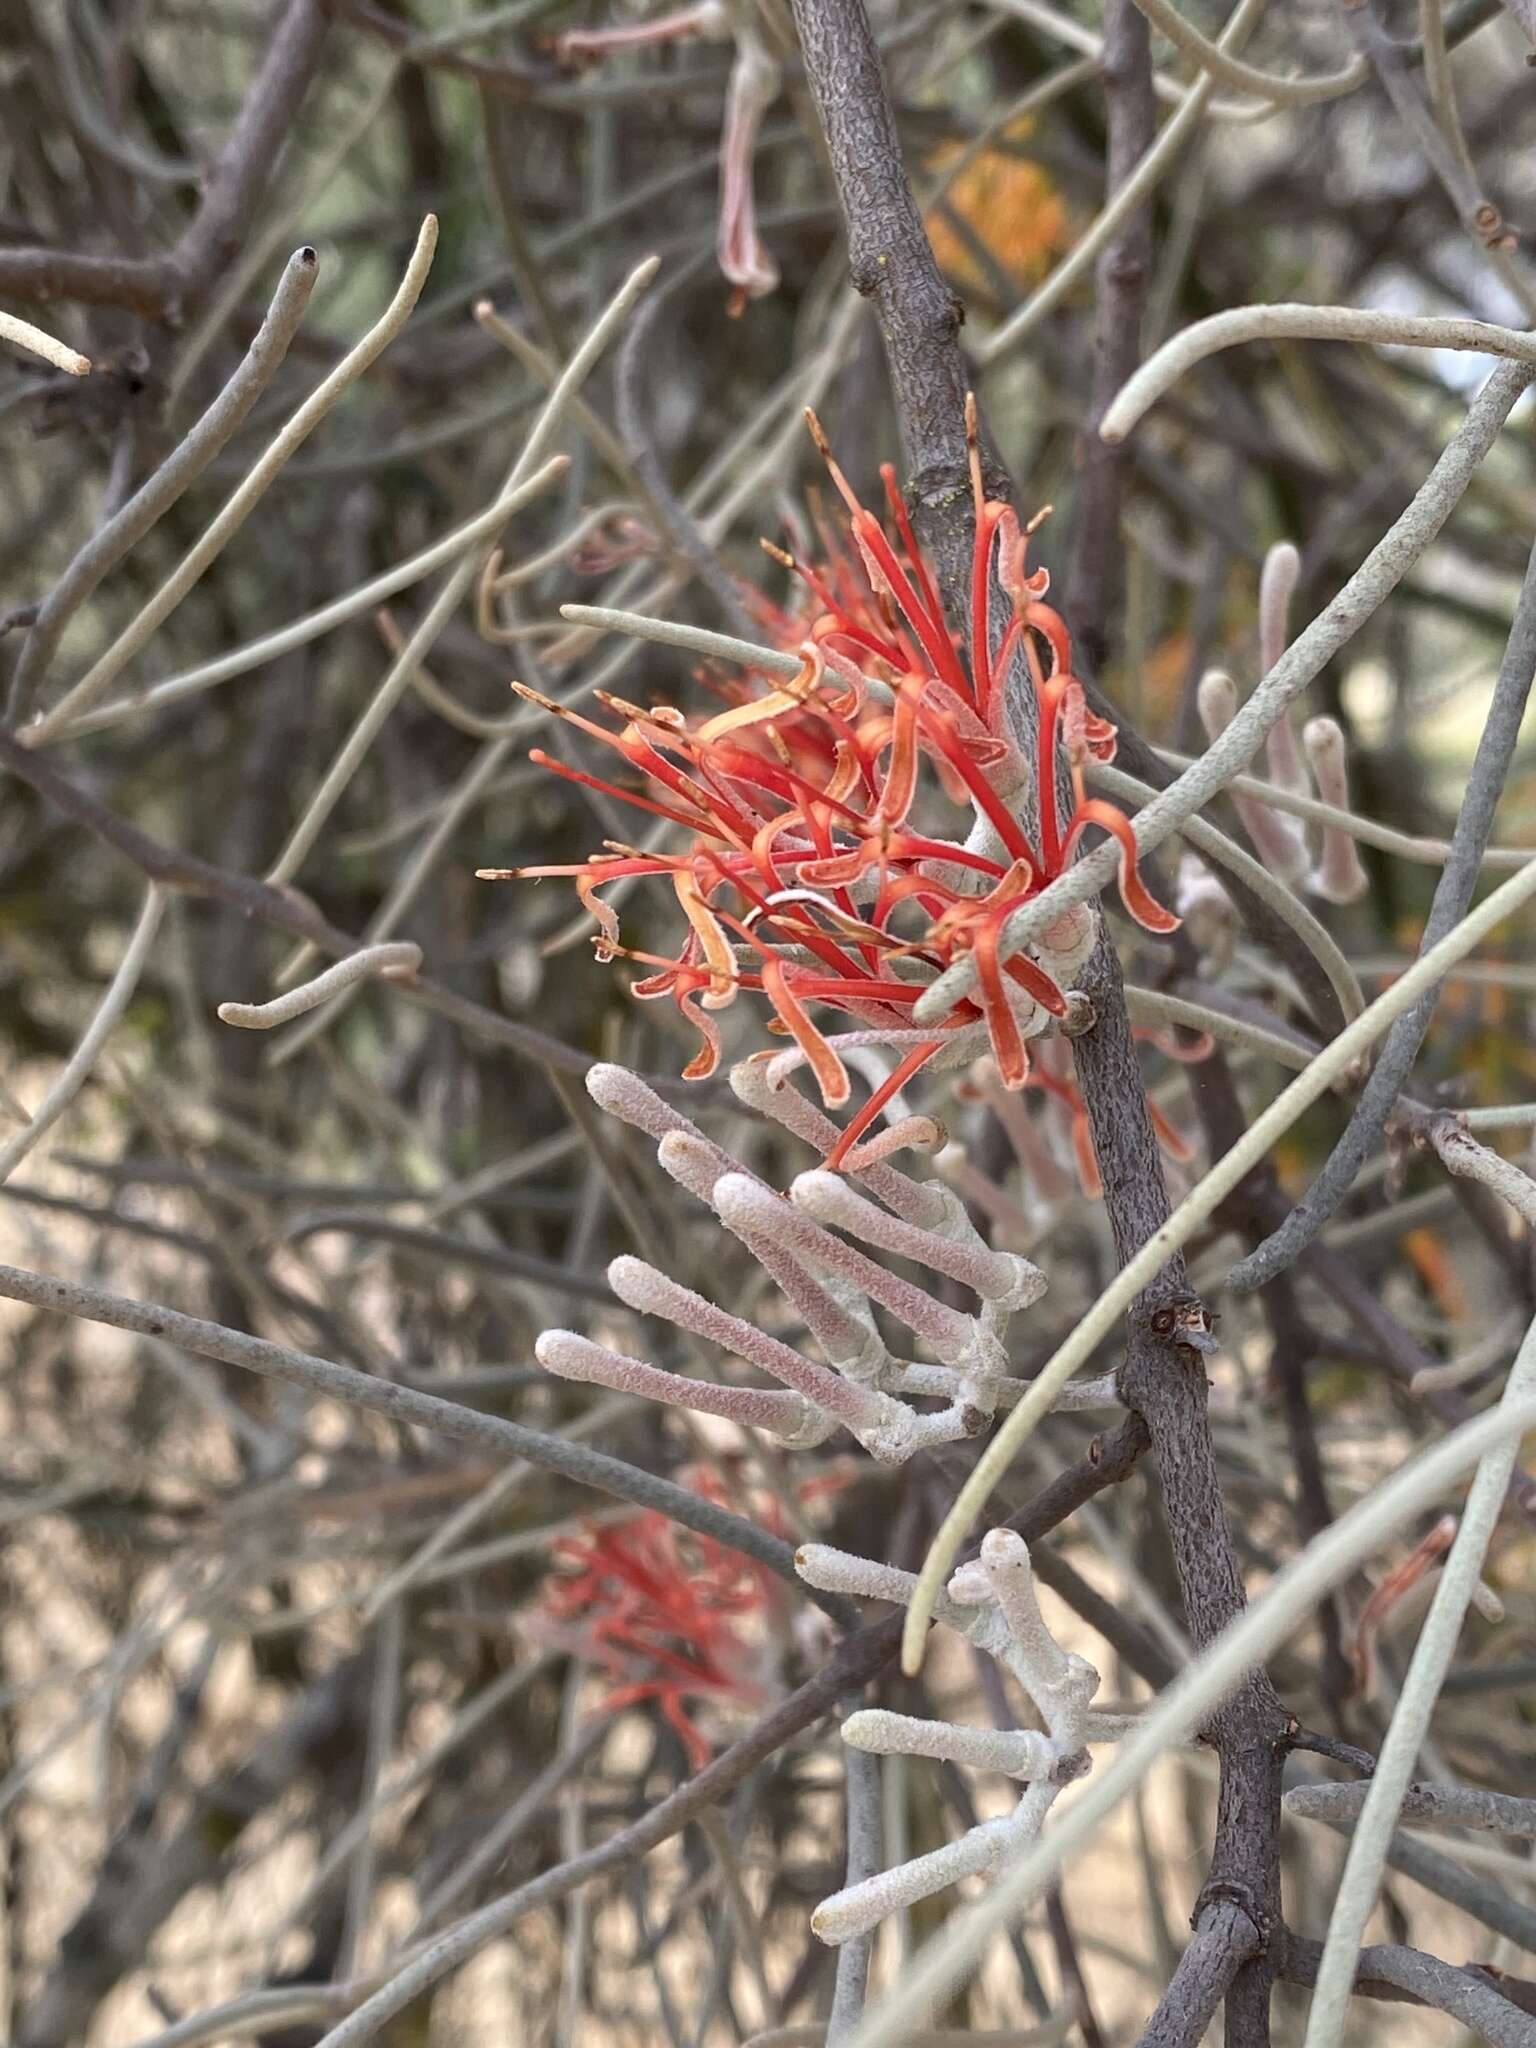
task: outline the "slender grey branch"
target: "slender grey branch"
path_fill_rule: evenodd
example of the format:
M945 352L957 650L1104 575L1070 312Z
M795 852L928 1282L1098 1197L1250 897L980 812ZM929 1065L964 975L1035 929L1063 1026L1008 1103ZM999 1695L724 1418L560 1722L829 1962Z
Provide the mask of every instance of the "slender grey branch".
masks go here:
M1409 1947L1383 1944L1361 1948L1353 1987L1361 1995L1391 1998L1397 1996L1454 2016L1496 2048L1530 2048L1536 2030L1530 2014L1504 1997L1486 1977ZM1292 1982L1308 1986L1315 1980L1322 1944L1287 1934L1282 1975Z
M844 1745L842 1759L844 1771L847 1843L845 1888L866 1880L877 1874L885 1866L879 1761L874 1754ZM842 1943L838 1950L834 1994L826 2035L827 2048L839 2048L863 2016L875 1929Z
M1399 1830L1391 1838L1386 1859L1390 1866L1531 1953L1536 1953L1536 1912L1512 1897L1501 1885L1473 1871L1414 1836ZM1339 1834L1349 1834L1354 1820L1319 1811L1314 1817Z
M0 1266L0 1296L164 1341L197 1355L303 1388L317 1396L376 1413L397 1424L425 1428L492 1452L517 1457L647 1510L657 1511L756 1560L799 1590L791 1546L692 1491L592 1449L282 1345L175 1311L11 1266ZM811 1596L845 1627L856 1617L846 1601L812 1592Z
M938 267L908 180L877 47L862 0L792 0L795 21L845 223L850 275L854 288L876 306L887 359L918 537L931 554L950 616L962 619L968 615L969 569L973 532L965 425L966 366L957 340L964 308ZM989 493L1012 496L1004 473L990 454L985 454Z
M1481 1184L1513 1207L1529 1226L1536 1228L1536 1180L1513 1161L1507 1160L1479 1141L1454 1113L1447 1112L1430 1117L1427 1124L1427 1140L1449 1172Z
M1536 1840L1536 1800L1469 1786L1449 1786L1424 1783L1409 1786L1399 1810L1399 1819L1406 1824L1471 1828ZM1293 1815L1336 1823L1349 1823L1358 1818L1369 1791L1369 1782L1299 1785L1285 1794L1285 1809Z
M237 252L319 64L329 18L320 0L292 0L273 29L264 60L206 181L198 209L172 252L156 258L123 258L37 248L0 249L0 293L38 303L62 299L125 309L152 320L177 324Z
M737 584L668 482L654 444L643 383L663 319L674 319L674 298L713 256L703 251L676 270L642 307L631 323L618 356L615 384L618 426L626 454L644 484L656 512L666 521L667 537L710 592L731 634L750 640L757 630L743 603Z
M1471 902L1493 826L1495 812L1509 772L1536 668L1536 553L1533 549L1451 842L1450 853L1438 882L1420 945L1421 956L1460 922ZM1393 1025L1347 1128L1307 1194L1278 1230L1232 1269L1227 1283L1238 1292L1251 1291L1290 1267L1336 1212L1385 1126L1420 1049L1432 1017L1438 990L1431 990ZM1515 365L1490 380L1489 390L1500 375L1514 375Z

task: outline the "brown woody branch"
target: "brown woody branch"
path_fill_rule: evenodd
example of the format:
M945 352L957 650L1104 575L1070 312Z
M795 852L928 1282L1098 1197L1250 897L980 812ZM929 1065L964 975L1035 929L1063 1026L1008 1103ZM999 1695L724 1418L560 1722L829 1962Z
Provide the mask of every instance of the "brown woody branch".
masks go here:
M175 247L162 257L132 258L34 248L0 249L0 295L34 304L62 300L123 310L166 325L177 325L202 300L243 243L296 115L318 70L327 23L319 0L289 0L237 119L205 181L201 203Z
M964 591L975 526L965 478L964 397L968 379L958 343L959 308L940 273L908 187L884 78L862 0L794 0L809 84L821 116L846 228L853 281L876 305L889 365L919 534L933 552L946 598ZM1203 1647L1243 1610L1245 1594L1219 1488L1209 1426L1204 1366L1198 1351L1178 1342L1177 1315L1203 1313L1189 1294L1182 1258L1175 1257L1132 1307L1120 1383L1125 1402L1146 1421L1155 1454L1186 1612L1196 1644ZM1279 1919L1279 1791L1288 1719L1262 1672L1253 1673L1215 1714L1205 1733L1221 1756L1221 1788L1210 1880L1261 1932L1256 1955L1240 1957L1226 1996L1228 2040L1252 2048L1268 2043L1272 1966L1263 1936ZM1096 1021L1073 1045L1118 1258L1127 1261L1168 1220L1168 1201L1113 946L1104 936L1082 978Z

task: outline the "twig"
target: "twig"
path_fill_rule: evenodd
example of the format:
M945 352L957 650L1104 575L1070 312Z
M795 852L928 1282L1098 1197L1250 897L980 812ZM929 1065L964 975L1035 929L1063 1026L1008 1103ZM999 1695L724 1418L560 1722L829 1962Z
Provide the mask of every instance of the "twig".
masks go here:
M0 1266L0 1296L164 1341L183 1349L382 1416L400 1425L422 1427L499 1454L514 1456L647 1510L657 1511L756 1560L791 1585L799 1586L791 1546L696 1493L603 1453L282 1345L169 1309L10 1266ZM828 1610L841 1622L851 1618L845 1602L831 1601Z
M702 254L680 266L632 322L619 353L615 383L617 419L628 464L639 477L668 540L708 590L726 625L737 635L749 636L753 623L743 603L740 588L665 477L649 429L643 383L647 359L677 293L687 286L707 258Z
M1437 885L1421 943L1420 958L1458 924L1471 900L1514 752L1536 669L1536 552L1533 548L1503 658L1468 778L1448 858ZM1341 1204L1392 1111L1428 1030L1439 989L1431 982L1420 1001L1395 1024L1344 1133L1310 1189L1281 1227L1231 1270L1228 1284L1239 1292L1248 1292L1290 1267Z
M1089 417L1082 431L1079 481L1074 503L1074 538L1066 584L1065 615L1074 628L1077 653L1091 674L1100 674L1117 639L1124 584L1121 519L1128 464L1095 431L1112 399L1138 364L1152 249L1150 207L1143 205L1124 214L1113 237L1107 241L1096 265L1092 386ZM1132 0L1107 0L1101 65L1107 124L1106 195L1113 198L1152 142L1156 121L1149 28Z
M1512 1897L1504 1885L1470 1870L1463 1863L1430 1846L1422 1837L1399 1831L1391 1836L1385 1860L1391 1867L1521 1947L1536 1952L1536 1913ZM1350 1833L1354 1822L1320 1814L1321 1822L1341 1835Z
M1121 443L1158 399L1198 362L1226 348L1253 341L1294 340L1340 341L1459 350L1493 355L1536 367L1536 338L1527 332L1476 320L1414 316L1338 306L1314 306L1286 302L1236 308L1210 316L1173 335L1118 391L1100 426L1100 436L1109 443Z
M1415 142L1470 236L1528 315L1536 317L1536 291L1512 254L1516 241L1495 208L1480 192L1471 160L1458 133L1453 141L1427 106L1411 76L1405 51L1383 28L1370 5L1336 0L1336 9L1350 37L1369 64L1398 117Z
M899 1984L872 2006L848 2048L884 2048L911 2019L932 2009L962 1982L987 1943L1094 1832L1111 1811L1142 1784L1152 1761L1196 1731L1208 1709L1287 1638L1299 1619L1385 1540L1495 1445L1511 1441L1536 1424L1536 1395L1466 1423L1379 1486L1280 1571L1253 1603L1169 1686L1118 1748L1110 1766L1095 1775L1054 1825L980 1900L952 1916L942 1933L908 1966Z
M1448 1171L1478 1181L1512 1206L1528 1225L1536 1230L1536 1181L1520 1167L1478 1142L1454 1112L1434 1117L1428 1126L1428 1141Z
M339 955L353 954L363 941L331 924L305 895L292 888L277 888L156 841L19 743L14 735L0 727L0 763L68 816L82 824L164 888L221 903L248 918L293 935L324 952ZM467 1031L570 1073L585 1074L593 1060L559 1040L501 1015L426 977L396 985L403 997L455 1022ZM668 1079L659 1084L664 1090L679 1085Z
M952 616L966 616L972 536L965 423L966 372L957 337L963 309L938 267L907 178L881 63L862 0L793 0L795 23L844 219L851 283L876 308L888 363L917 536L931 556ZM985 457L988 491L1006 496L1004 481L994 457Z
M1472 1828L1536 1841L1536 1801L1473 1786L1422 1783L1409 1785L1403 1793L1397 1817L1400 1823L1433 1827ZM1369 1789L1369 1783L1298 1785L1285 1795L1285 1810L1300 1817L1347 1824L1357 1821L1364 1807Z
M873 1755L845 1744L841 1755L844 1776L847 1849L844 1876L845 1888L866 1882L885 1866L881 1794L880 1766ZM841 2048L863 2014L875 1934L872 1929L839 1945L833 1999L825 2036L827 2048Z
M1486 1978L1409 1947L1381 1944L1363 1947L1353 1961L1353 1988L1364 1996L1390 1996L1394 1992L1407 1995L1412 2002L1439 2010L1456 2018L1496 2048L1529 2048L1533 2030L1530 2014L1501 1995ZM1305 1985L1316 1982L1321 1945L1287 1933L1282 1971L1287 1980Z
M141 913L112 981L64 1068L24 1128L11 1137L0 1150L0 1183L4 1182L64 1112L86 1082L105 1043L131 1001L159 929L166 901L163 891L152 883L147 891Z
M89 538L45 600L19 654L12 683L9 716L24 717L69 619L105 576L158 521L225 446L283 362L306 309L319 269L315 250L303 246L290 257L258 332L231 378L170 455L115 516Z
M575 624L603 631L614 631L656 643L677 646L694 653L732 663L742 663L788 676L798 675L804 663L796 656L733 636L621 610L570 603L560 606L561 617Z
M318 2047L345 2048L368 2040L388 2018L538 1905L556 1902L576 1887L642 1856L683 1829L704 1806L715 1803L786 1743L831 1711L838 1700L856 1693L895 1657L899 1643L899 1616L847 1635L819 1672L753 1730L633 1826L468 1917L427 1948L354 2013ZM1123 1440L1100 1459L1084 1459L1013 1517L1010 1524L1029 1541L1036 1540L1104 1486L1125 1475L1146 1439L1134 1418L1116 1434ZM355 1998L368 1988L356 1983L347 1989Z
M1207 70L1196 82L1112 198L1066 258L1056 265L1047 281L976 350L978 360L989 365L1029 334L1066 296L1118 230L1121 221L1146 203L1199 125L1214 91L1215 79ZM1224 53L1238 49L1257 23L1262 0L1240 0L1217 44Z
M1241 61L1204 36L1169 0L1135 0L1145 15L1164 35L1209 74L1236 89L1287 106L1305 106L1343 97L1357 89L1369 75L1369 64L1358 55L1339 70L1311 78L1269 72Z
M361 377L405 325L425 283L437 241L437 217L426 216L402 281L384 314L301 405L266 448L187 555L83 678L41 719L26 729L27 744L35 744L68 716L76 715L103 693L137 651L147 643L243 525L278 473L345 393Z
M267 878L274 883L287 882L297 872L420 661L424 659L473 582L478 564L472 555L462 559L449 575L349 734L293 828ZM531 491L531 481L560 425L571 395L578 390L655 274L660 260L650 256L632 270L589 330L549 394L502 486L504 492ZM380 939L387 934L376 930L369 935Z
M1047 1411L1056 1392L1115 1325L1137 1295L1297 1118L1400 1016L1443 976L1445 968L1536 894L1535 857L1524 871L1500 886L1346 1028L1249 1128L1242 1140L1214 1165L1172 1216L1127 1264L1033 1381L1029 1393L993 1437L934 1540L924 1565L919 1596L910 1610L903 1654L905 1669L918 1669L932 1600L957 1555L960 1542L1014 1456Z
M204 182L199 207L173 250L163 257L119 258L35 248L0 249L0 293L44 303L61 298L126 310L174 326L206 292L238 249L319 64L328 22L321 0L289 0L226 141Z
M1376 1902L1382 1868L1401 1804L1474 1592L1514 1465L1518 1442L1513 1438L1491 1447L1479 1463L1456 1535L1423 1626L1353 1834L1323 1950L1307 2028L1306 2048L1334 2048L1345 2025L1357 1951L1366 1923ZM1511 1369L1497 1413L1506 1417L1525 1405L1536 1390L1536 1327L1533 1323Z
M1449 840L1400 832L1371 818L1298 791L1287 790L1274 781L1250 775L1236 775L1225 784L1226 791L1258 799L1272 809L1281 810L1331 831L1341 831L1358 841L1405 860L1424 865L1443 866L1452 851ZM1484 851L1483 867L1510 870L1520 868L1530 857L1529 851L1513 847L1489 847ZM1158 757L1180 769L1189 767L1195 758L1169 749L1157 749Z
M222 1002L216 1011L221 1022L244 1029L269 1030L319 1006L332 995L374 975L392 979L414 976L423 959L421 948L410 941L364 947L315 978L264 1004Z
M496 534L524 498L524 486L502 494L476 516L378 576L280 628L228 653L154 684L140 686L131 693L49 727L45 734L35 726L28 731L29 744L63 743L103 730L139 713L151 712L276 660L380 604ZM540 492L568 467L568 457L557 454L527 482L528 496Z
M1235 876L1294 933L1321 967L1336 996L1345 1022L1359 1016L1365 1003L1357 976L1331 934L1289 886L1202 816L1190 816L1178 829L1181 837L1203 857ZM1094 763L1088 778L1131 804L1155 803L1157 793L1148 785L1114 767Z
M0 339L42 359L70 375L86 376L93 367L90 359L37 326L14 315L0 311Z
M222 2042L285 2027L324 2022L345 2012L354 1996L347 1984L296 1984L246 1992L175 2023L152 2036L140 2038L134 2048L205 2048L205 2044Z
M1155 2010L1139 2038L1138 2048L1196 2048L1241 1966L1263 1944L1264 1932L1240 1902L1217 1896L1197 1910L1194 1931Z
M1102 59L1106 38L1046 0L989 0L992 8L1041 30L1070 49L1078 50L1096 64ZM1246 98L1238 101L1212 99L1208 106L1212 118L1237 123L1251 123L1271 119L1276 105ZM1177 108L1183 103L1190 89L1186 81L1154 71L1153 86L1156 98Z

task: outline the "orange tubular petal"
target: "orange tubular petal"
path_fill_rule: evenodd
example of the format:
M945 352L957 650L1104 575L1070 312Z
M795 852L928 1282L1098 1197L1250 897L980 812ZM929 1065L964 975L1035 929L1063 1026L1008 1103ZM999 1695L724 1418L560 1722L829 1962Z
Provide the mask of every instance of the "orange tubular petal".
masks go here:
M1005 964L1003 971L1054 1017L1064 1017L1069 1007L1064 993L1055 981L1034 961L1023 954L1012 956Z
M900 687L893 722L889 765L877 812L881 820L892 825L903 823L910 809L916 792L918 764L917 732L920 695L908 682Z
M773 956L764 956L762 970L763 986L776 1012L805 1055L814 1075L824 1103L828 1108L842 1107L850 1096L849 1076L841 1060L811 1020L808 1013L792 990L783 963Z
M998 960L999 933L995 922L989 921L975 933L974 952L978 974L978 991L1000 1077L1005 1088L1015 1091L1024 1087L1029 1077L1029 1059L1017 1021L1006 995Z
M674 875L675 892L698 942L711 976L709 989L702 1001L711 1010L724 1007L734 999L738 983L737 962L722 927L705 900L692 874L680 871Z
M924 605L929 615L937 621L942 621L944 615L941 601L927 562L911 525L904 497L898 485L894 464L881 464L880 473L888 504L921 591Z
M984 725L993 726L993 701L996 682L1007 670L1001 660L994 675L991 644L990 596L994 539L1007 507L994 501L978 504L972 571L972 657L975 708ZM1006 654L1006 641L999 654ZM975 487L980 488L979 473Z
M1060 871L1061 850L1056 771L1057 740L1063 693L1055 684L1042 678L1036 649L1026 636L1025 644L1028 662L1034 683L1038 710L1037 794L1040 818L1042 855L1046 874L1053 875Z
M1054 673L1066 675L1071 671L1071 644L1068 630L1059 613L1051 606L1035 601L1029 601L1025 607L1025 618L1028 626L1041 634L1050 646L1054 659Z
M696 737L701 741L708 742L728 733L756 725L799 708L802 700L786 689L775 689L762 697L740 704L706 721L697 731Z
M1089 799L1079 805L1068 840L1067 851L1069 856L1087 825L1097 825L1113 835L1121 846L1120 889L1125 908L1143 927L1155 933L1166 934L1179 928L1181 920L1156 902L1140 878L1135 837L1129 819L1111 804L1101 799Z
M1169 1156L1179 1163L1188 1163L1194 1156L1194 1149L1185 1137L1171 1122L1150 1094L1146 1099L1148 1112L1158 1139Z
M920 703L919 714L923 728L941 754L960 776L973 800L994 825L1012 859L1028 861L1032 868L1039 868L1032 851L1019 825L975 763L968 755L952 720L932 707Z
M918 595L897 558L882 527L873 514L861 508L853 520L853 534L874 586L888 595L911 631L915 634L936 675L967 702L970 696L953 643L942 623L928 616Z
M1086 1112L1078 1109L1072 1118L1072 1142L1080 1179L1085 1194L1092 1198L1102 1196L1102 1182Z
M912 1079L941 1047L943 1039L918 1045L901 1061L844 1129L824 1162L828 1170L839 1171L852 1149L888 1103L908 1081Z
M701 1048L683 1070L683 1078L690 1080L706 1079L718 1069L721 1053L721 1036L719 1028L699 1007L696 992L679 989L676 994L677 1008L698 1031L703 1041Z
M579 899L599 925L599 933L596 943L597 958L601 961L612 960L619 939L620 929L617 913L595 893L605 878L585 875L577 877L576 886Z
M1097 762L1107 764L1113 761L1117 752L1118 736L1117 728L1112 722L1085 709L1084 722L1084 740L1089 752Z
M800 880L814 888L834 887L843 889L855 882L869 865L880 856L881 848L877 837L864 839L856 849L827 858L804 862L799 865Z

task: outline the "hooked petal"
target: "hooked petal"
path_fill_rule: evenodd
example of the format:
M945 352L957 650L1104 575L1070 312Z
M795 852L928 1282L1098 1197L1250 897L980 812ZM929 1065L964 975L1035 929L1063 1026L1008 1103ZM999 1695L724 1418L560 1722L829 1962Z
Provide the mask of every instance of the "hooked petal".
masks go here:
M1122 899L1129 914L1150 931L1163 935L1179 928L1181 920L1154 899L1140 878L1135 837L1129 820L1113 805L1100 799L1088 799L1079 805L1068 843L1069 854L1087 825L1099 825L1115 837L1121 847L1120 888Z
M809 1014L792 989L784 964L774 956L764 956L762 971L763 986L776 1012L805 1055L815 1077L824 1103L829 1108L840 1107L849 1100L850 1084L846 1069L838 1055L812 1021Z
M683 1069L683 1078L690 1080L709 1078L718 1068L721 1054L721 1030L699 1005L696 991L679 987L675 995L678 1009L698 1031L703 1042L700 1049Z
M673 875L675 892L696 938L711 975L709 992L702 998L707 1008L721 1008L734 999L739 979L736 960L722 927L707 903L694 876L680 869Z
M1005 989L998 959L999 934L996 922L989 919L974 935L974 953L978 974L978 989L998 1071L1004 1087L1013 1092L1024 1087L1029 1077L1029 1058L1016 1016Z

